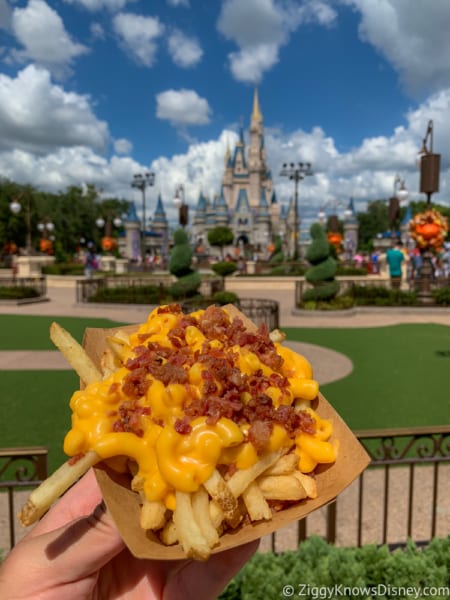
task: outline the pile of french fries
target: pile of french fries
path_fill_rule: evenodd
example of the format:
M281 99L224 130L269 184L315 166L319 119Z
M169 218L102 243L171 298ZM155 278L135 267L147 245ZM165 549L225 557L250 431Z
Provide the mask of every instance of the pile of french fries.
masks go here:
M126 463L130 474L131 488L140 496L140 525L145 530L154 532L163 545L180 544L186 556L198 560L206 560L217 545L223 533L251 522L271 519L273 511L309 498L316 498L318 493L314 476L299 471L299 458L294 446L261 455L258 461L249 468L237 469L230 475L223 475L218 465L210 477L193 492L174 490L175 504L172 510L162 501L149 501L145 496L142 479L139 475L136 462L129 458ZM95 365L82 346L65 330L54 322L50 330L50 338L65 357L85 385L110 377L121 366L123 346L128 344L130 334L123 330L117 330L114 335L107 339L107 347L102 356L100 369ZM24 526L28 526L40 518L57 499L90 468L103 460L95 451L89 451L67 461L36 489L32 493L18 517ZM271 333L271 340L279 342L284 337L279 331Z

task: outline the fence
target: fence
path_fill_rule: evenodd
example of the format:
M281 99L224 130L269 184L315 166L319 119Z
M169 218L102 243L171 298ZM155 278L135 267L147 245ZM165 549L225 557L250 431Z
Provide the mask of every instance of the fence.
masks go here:
M47 291L46 278L45 276L35 277L17 277L14 276L10 277L0 277L0 287L17 287L32 288L36 290L40 296L45 296Z
M450 424L446 426L380 430L369 430L355 433L371 457L371 463L368 469L332 503L286 529L276 532L262 541L261 549L271 549L277 552L287 549L295 549L300 541L313 533L321 535L329 542L343 546L361 545L366 543L387 544L393 547L405 544L409 538L421 546L435 536L447 536L450 530ZM7 502L6 508L10 547L14 546L16 535L14 513L14 492L22 488L38 484L47 474L46 449L41 448L6 449L0 450L0 491L6 490Z
M143 288L148 288L153 285L156 289L149 299L147 304L158 304L162 302L166 294L166 288L174 282L175 278L169 274L165 275L156 275L144 277L108 277L79 280L76 283L76 294L77 302L82 303L87 302L101 290L119 288L126 289L127 303L142 303L142 295ZM203 280L200 287L200 293L205 296L210 296L215 292L223 289L223 283L221 278L209 278Z
M342 295L351 290L354 285L370 287L390 287L390 280L385 278L374 278L358 277L354 276L349 278L341 277L336 278L340 286L339 291L339 295ZM304 292L308 289L311 289L313 286L303 279L295 281L295 306L299 306L302 301Z

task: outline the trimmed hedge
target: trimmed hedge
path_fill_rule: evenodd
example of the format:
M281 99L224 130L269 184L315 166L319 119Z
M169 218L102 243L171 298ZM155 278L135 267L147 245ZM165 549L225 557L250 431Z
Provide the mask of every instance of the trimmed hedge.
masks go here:
M372 598L395 598L399 600L413 597L450 598L450 537L432 539L428 546L421 549L411 542L407 543L406 547L392 551L386 546L367 545L360 547L337 547L327 543L317 535L300 544L298 550L278 554L268 553L257 553L234 578L220 596L220 600L262 600L291 597L306 599L326 598L331 600L344 597L365 599Z
M0 300L17 300L31 298L36 298L40 296L39 290L31 287L15 286L0 286Z
M109 288L100 288L96 294L88 298L88 301L94 303L112 303L135 304L159 304L165 292L162 292L160 287L155 285L146 285L144 286L120 286Z

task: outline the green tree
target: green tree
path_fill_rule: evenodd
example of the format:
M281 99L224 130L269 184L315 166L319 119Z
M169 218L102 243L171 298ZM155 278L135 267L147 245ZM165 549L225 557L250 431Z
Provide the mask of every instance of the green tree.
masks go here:
M223 248L233 243L234 236L232 231L229 227L225 226L216 226L208 232L208 241L211 246L220 248L220 252L222 260L224 259L223 252Z
M359 247L364 250L369 250L372 246L373 240L377 234L385 232L389 230L388 206L385 200L374 200L368 204L366 212L361 212L357 214L358 224L358 233Z

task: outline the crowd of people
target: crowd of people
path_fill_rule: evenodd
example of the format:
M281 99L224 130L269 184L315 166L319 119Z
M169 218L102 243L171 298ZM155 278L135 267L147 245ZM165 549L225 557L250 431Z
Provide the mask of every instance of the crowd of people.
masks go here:
M372 253L362 253L358 252L353 256L352 261L355 267L365 268L369 274L382 275L384 270L390 276L393 287L398 288L403 280L411 282L420 277L421 270L424 260L423 254L417 246L406 247L400 240L392 242L392 246L385 251L374 250ZM434 279L446 279L450 277L450 243L446 243L441 252L436 254L434 253L430 255L433 274Z

